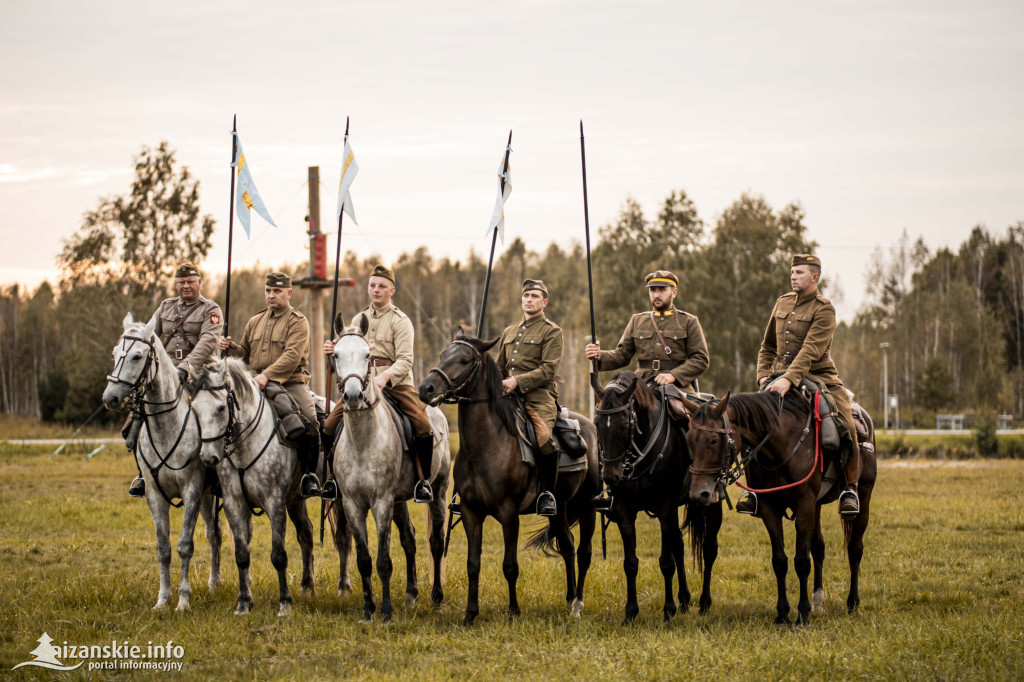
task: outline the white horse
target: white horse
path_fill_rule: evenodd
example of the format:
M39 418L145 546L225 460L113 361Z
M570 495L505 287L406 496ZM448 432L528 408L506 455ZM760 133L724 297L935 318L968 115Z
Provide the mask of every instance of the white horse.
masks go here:
M169 506L184 507L183 525L177 547L181 563L181 580L179 585L177 611L190 609L189 565L194 551L193 535L198 514L202 514L211 551L209 585L211 590L220 585L220 554L222 535L213 495L204 491L205 467L198 456L201 444L199 426L185 395L173 362L154 330L155 318L147 324L135 322L130 312L123 320L123 332L113 350L114 368L102 397L105 406L112 409L126 404L144 422L135 449L136 460L146 485L146 499L155 525L160 577L160 588L155 609L167 607L171 597L170 562L171 556Z
M347 327L334 347L333 360L341 386L344 411L344 427L335 444L335 474L339 481L345 514L356 544L357 562L363 589L363 619L370 620L375 609L372 588L372 560L369 552L366 516L372 510L377 530L377 570L382 586L381 614L385 623L392 617L390 538L392 520L398 527L407 562L406 603L414 601L418 594L415 567L415 536L406 501L412 498L414 486L418 479L412 458L403 452L401 437L386 405L381 403L381 394L369 375L370 346L364 338L368 320L363 316L360 328ZM434 435L434 448L429 478L433 491L433 501L427 504L432 581L431 600L437 607L443 599L442 577L443 539L447 511L445 501L450 475L450 457L447 420L438 408L428 407L428 412Z
M226 515L234 537L235 557L239 573L239 596L235 614L247 614L252 606L249 545L252 537L252 516L266 514L270 522L272 537L271 560L279 579L279 617L291 612L292 601L287 578L287 556L285 548L286 516L292 518L302 555L301 588L306 595L314 592L313 553L313 528L298 487L302 473L295 448L282 443L277 436L277 417L272 407L251 376L246 365L238 359L214 359L204 366L195 382L192 407L200 421L202 436L201 460L209 466L216 466L221 481Z

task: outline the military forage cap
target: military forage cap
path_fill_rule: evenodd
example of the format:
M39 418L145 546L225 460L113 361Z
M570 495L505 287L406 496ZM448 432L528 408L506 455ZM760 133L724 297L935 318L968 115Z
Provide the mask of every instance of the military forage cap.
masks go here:
M649 288L654 287L677 287L679 281L677 276L670 271L664 270L659 270L654 272L650 273L645 276L645 286Z
M821 260L816 256L809 254L797 254L792 256L791 268L801 265L809 265L821 267Z
M292 281L289 275L282 273L271 273L267 275L266 282L266 286L270 287L285 288L292 288Z
M179 265L175 272L175 278L184 278L192 276L201 277L200 273L194 264L190 262L184 262Z
M395 276L393 270L383 265L378 264L371 270L370 277L374 276L386 278L394 284L395 282Z
M537 290L542 291L546 299L549 294L546 284L542 280L526 279L522 284L522 289L523 293L533 290Z

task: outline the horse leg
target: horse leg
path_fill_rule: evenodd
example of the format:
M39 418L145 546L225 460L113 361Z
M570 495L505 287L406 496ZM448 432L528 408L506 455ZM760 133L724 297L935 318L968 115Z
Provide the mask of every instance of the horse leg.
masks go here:
M314 553L313 526L309 516L306 504L304 499L298 498L287 507L288 515L294 527L302 558L302 568L300 588L304 596L311 596L315 594L314 573Z
M584 608L583 596L586 577L592 561L592 541L595 528L597 515L591 497L588 493L584 502L585 506L578 519L579 544L576 551L578 575L575 597L572 603L571 612L573 616L580 617Z
M447 480L444 483L435 488L434 500L428 504L430 528L428 542L431 563L430 565L432 574L431 601L435 608L439 607L443 599L443 589L442 584L444 539L445 527L447 516L446 495L447 491Z
M189 610L191 593L189 574L191 560L194 553L194 532L196 523L198 519L202 496L202 474L198 474L198 482L195 475L184 487L183 506L184 510L183 521L177 549L181 565L181 573L178 593L179 599L176 610L180 612Z
M344 500L345 512L356 548L356 561L361 580L363 593L363 621L371 621L375 609L372 588L372 559L369 552L367 532L366 515L368 511L365 507L362 508L346 496Z
M820 613L824 611L825 596L823 586L823 568L826 547L821 525L821 505L816 505L814 530L811 542L811 552L813 567L813 590L811 600L813 613Z
M575 550L565 510L563 505L556 516L549 519L549 531L554 539L557 550L564 562L566 575L566 602L571 604L576 597Z
M762 514L762 521L769 535L772 548L772 567L777 581L777 616L774 622L778 625L790 625L789 615L790 607L786 591L786 577L788 570L788 558L785 551L782 519L771 506L765 505Z
M521 615L517 597L517 581L519 573L518 556L519 521L518 510L506 503L499 517L502 528L504 544L504 553L502 567L504 576L508 585L509 600L508 615L510 619Z
M348 564L352 546L352 533L340 501L330 502L331 507L329 513L334 514L335 526L333 539L339 558L339 576L337 588L339 596L352 590L348 568Z
M639 564L636 549L635 521L636 512L631 510L620 514L617 520L623 546L623 567L627 584L627 595L625 609L625 615L622 625L632 624L638 614L639 610L637 599L636 582Z
M405 554L407 571L406 605L411 606L418 597L418 588L416 570L416 550L415 531L410 517L408 503L404 501L396 502L394 504L393 515L394 523L399 532L400 543Z
M211 592L221 585L220 567L222 540L223 539L219 513L216 507L217 502L215 497L209 493L204 493L200 505L200 513L204 521L205 532L210 548L210 573L208 583Z
M712 582L712 571L719 552L718 536L723 522L723 513L722 502L702 508L704 527L700 542L700 547L702 567L702 587L699 602L699 612L702 616L708 613L712 604L711 588Z
M389 497L378 501L373 506L373 512L378 534L377 572L380 579L382 589L381 614L384 622L389 622L393 614L390 585L393 567L392 561L390 557L390 539L395 505L393 499Z
M267 515L270 521L271 529L271 561L278 574L279 586L279 608L278 617L288 616L292 609L292 599L288 585L287 574L287 567L288 561L285 546L285 540L287 523L287 517L282 500L277 499L267 505Z
M467 604L463 622L464 626L472 625L479 612L478 594L479 590L479 579L481 566L482 532L484 517L480 517L465 504L462 504L462 519L467 541L467 573L468 587Z
M873 473L870 478L861 477L858 487L858 495L860 499L860 512L856 518L851 521L844 523L844 534L848 538L847 551L850 570L850 589L847 601L848 612L853 614L858 608L860 603L859 592L859 571L864 549L863 540L870 519L870 504L875 478Z
M818 507L813 495L809 493L804 499L799 502L795 517L795 530L796 538L794 560L794 567L798 578L799 592L797 625L807 625L810 621L811 606L808 589L808 580L811 570L810 548L815 530L815 518Z
M663 575L664 587L663 620L668 623L677 611L673 593L673 584L676 567L676 561L677 547L682 546L682 537L679 525L677 508L672 504L670 509L664 509L658 517L661 533L661 553L659 557L659 566ZM680 569L680 601L684 611L687 610L690 598L685 576L685 568ZM682 597L685 590L685 602Z
M234 614L239 615L247 614L251 609L253 601L251 591L250 560L249 544L252 536L252 516L245 502L233 494L227 493L224 502L225 512L232 532L236 565L239 573L239 595L237 604Z
M147 484L147 501L155 527L156 537L156 547L159 569L159 579L160 585L157 602L153 608L157 610L167 607L171 597L170 572L171 547L169 539L169 504L156 489L156 484L150 480Z

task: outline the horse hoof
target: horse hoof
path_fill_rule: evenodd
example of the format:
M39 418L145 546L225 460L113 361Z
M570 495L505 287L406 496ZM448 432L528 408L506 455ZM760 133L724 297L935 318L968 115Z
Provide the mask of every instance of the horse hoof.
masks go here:
M443 601L443 590L439 588L431 591L431 598L432 604L435 609L440 608Z
M464 617L463 626L472 626L476 618L476 614L471 614L467 613Z
M580 618L584 609L584 602L579 599L574 599L572 603L571 610L571 615L576 618Z
M787 628L792 626L792 624L788 618L784 617L777 617L774 622L774 625L778 627L787 627Z
M278 618L288 616L292 611L292 604L289 602L282 602L280 606L278 614Z
M418 595L414 594L406 594L405 603L406 607L411 607L415 604Z
M221 586L221 581L220 576L216 578L210 578L208 582L208 587L210 592L213 592Z
M824 611L825 598L823 589L819 588L812 593L812 613L820 613Z
M190 603L186 600L184 601L180 601L177 605L175 610L180 613L182 612L186 612L190 610Z
M162 611L167 609L169 605L165 600L164 602L159 602L151 608L154 611Z

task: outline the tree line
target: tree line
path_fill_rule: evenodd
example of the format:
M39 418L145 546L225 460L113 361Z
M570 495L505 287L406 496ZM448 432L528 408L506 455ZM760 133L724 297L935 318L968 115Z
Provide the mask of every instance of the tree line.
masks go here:
M47 282L29 294L16 286L0 290L0 411L66 421L81 421L97 407L125 312L145 319L163 298L172 295L173 269L184 259L202 264L211 246L214 218L201 214L198 183L165 141L155 148L144 147L135 160L135 178L127 195L102 198L62 247L56 290ZM959 249L931 252L921 239L911 244L906 235L888 250L877 250L868 280L868 301L850 324L840 324L832 350L842 376L859 401L877 416L882 409L882 343L888 343L889 393L898 395L905 425L931 426L936 411L1023 413L1024 402L1024 223L1017 223L1000 239L979 225ZM656 216L646 217L637 201L627 197L615 222L599 228L592 256L597 335L604 349L614 348L631 314L650 308L643 274L669 268L681 278L676 306L700 316L712 362L700 385L702 392L752 391L757 352L775 298L789 290L789 256L817 249L797 201L776 210L760 195L743 193L710 225L682 188L667 195ZM579 241L535 250L518 238L505 245L494 265L485 322L478 319L487 262L473 250L465 259L435 258L424 245L402 254L393 265L398 282L395 303L411 317L416 331L414 377L421 381L460 325L469 333L489 339L520 317L520 282L527 277L545 279L552 296L546 313L564 329L566 351L560 368L562 402L585 413L589 400L588 365L582 351L590 336L586 256ZM288 270L296 280L308 275L308 264L278 265L233 271L229 327L238 334L250 315L264 308L263 278L270 269ZM341 276L356 278L356 286L339 289L338 310L348 318L366 305L365 278L379 256L345 252ZM202 292L224 305L224 280L206 276ZM292 304L309 316L308 295L297 288ZM826 262L822 291L829 296Z

